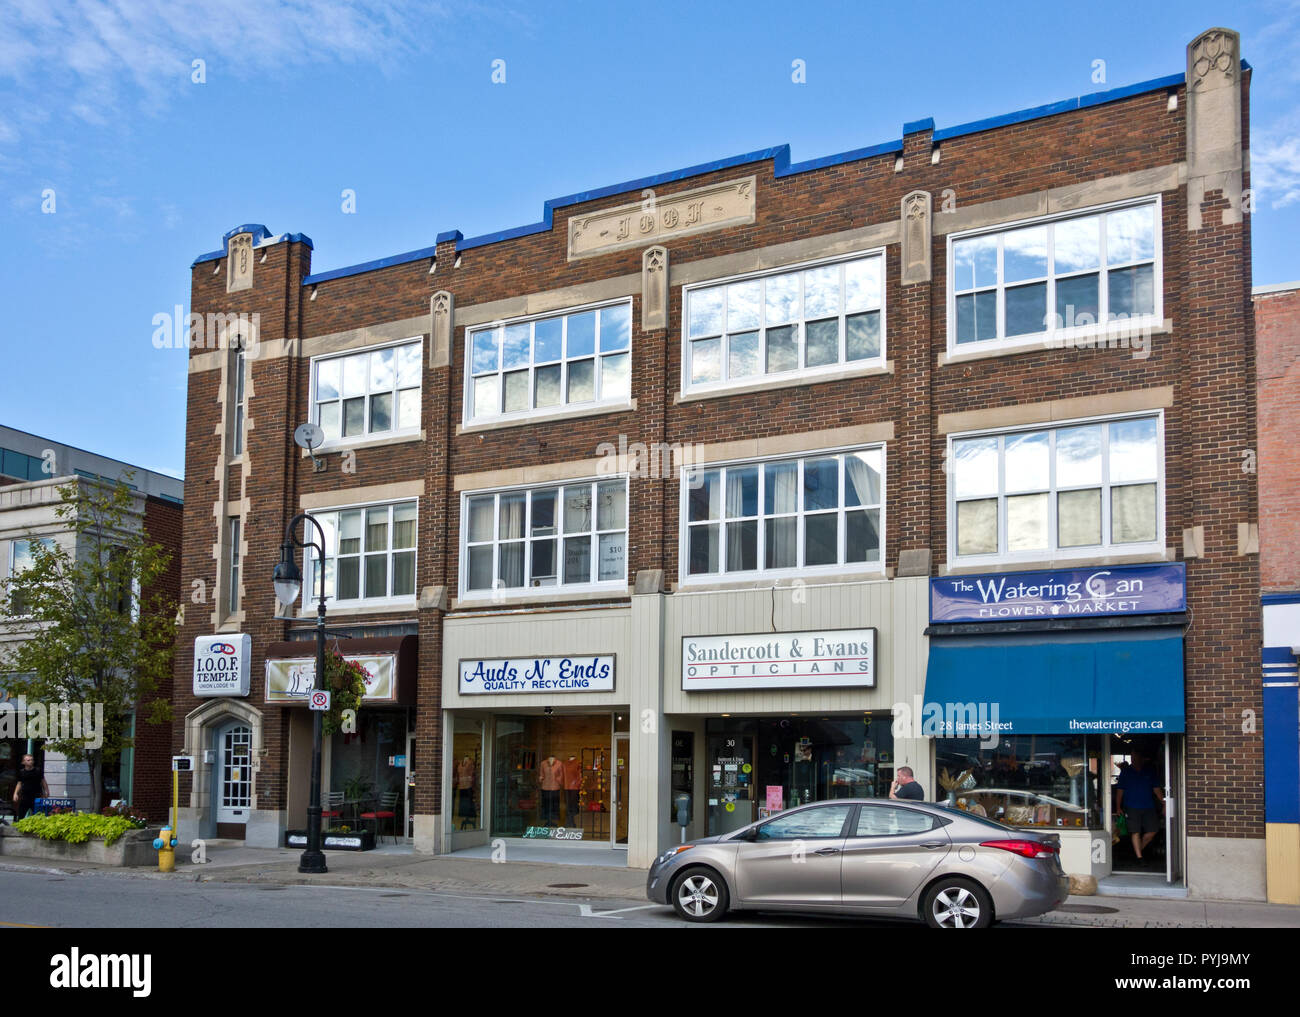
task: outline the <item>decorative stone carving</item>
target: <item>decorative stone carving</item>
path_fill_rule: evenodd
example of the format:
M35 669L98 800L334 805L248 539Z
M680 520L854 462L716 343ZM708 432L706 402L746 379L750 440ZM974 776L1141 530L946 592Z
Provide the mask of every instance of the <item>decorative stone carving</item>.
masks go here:
M645 331L667 328L668 276L668 250L661 246L655 246L647 249L643 254L641 328Z
M932 200L929 192L918 190L905 195L901 201L902 233L901 281L903 285L929 282L931 278L931 235Z
M1197 231L1202 225L1201 205L1207 192L1221 191L1232 207L1223 211L1221 222L1225 225L1242 222L1242 177L1241 82L1238 33L1222 28L1213 28L1199 35L1187 48L1187 119L1188 229Z
M249 289L253 286L253 237L251 233L241 233L230 238L227 251L227 293Z
M651 199L571 218L569 222L568 259L572 260L641 245L646 242L755 222L755 178L750 177L680 192L664 199Z
M450 354L454 307L453 295L448 291L443 290L433 293L431 300L431 347L429 364L430 368L445 366L450 363Z

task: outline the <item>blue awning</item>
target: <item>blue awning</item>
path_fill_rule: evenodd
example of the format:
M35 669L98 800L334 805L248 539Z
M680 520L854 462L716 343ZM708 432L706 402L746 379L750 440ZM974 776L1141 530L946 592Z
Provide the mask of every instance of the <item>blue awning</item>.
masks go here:
M959 728L973 716L994 724L1000 734L1179 733L1185 731L1183 645L1181 630L1154 629L1122 631L1052 632L1006 635L931 637L924 709L945 718L941 736L980 737L983 732Z

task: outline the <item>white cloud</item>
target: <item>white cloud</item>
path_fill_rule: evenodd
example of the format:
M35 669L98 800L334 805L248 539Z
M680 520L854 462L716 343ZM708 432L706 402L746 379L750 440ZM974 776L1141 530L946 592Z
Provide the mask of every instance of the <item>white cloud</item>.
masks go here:
M1300 202L1300 131L1294 123L1290 129L1259 130L1252 139L1250 154L1251 184L1262 203L1266 202L1273 208L1280 208Z
M45 0L7 0L6 27L0 34L0 83L8 92L2 105L12 110L29 104L57 117L60 111L75 119L100 126L111 125L134 104L156 110L190 87L193 60L205 61L207 78L240 79L331 62L362 63L385 70L435 35L423 29L450 16L443 6L417 0L225 0L77 0L54 5ZM16 141L21 130L34 126L29 116L0 124L0 142Z

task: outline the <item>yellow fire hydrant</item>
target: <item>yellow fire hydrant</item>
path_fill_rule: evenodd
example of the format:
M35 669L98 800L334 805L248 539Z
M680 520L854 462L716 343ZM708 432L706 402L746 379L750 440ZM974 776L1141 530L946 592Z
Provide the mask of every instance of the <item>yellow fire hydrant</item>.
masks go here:
M176 821L178 814L178 769L177 760L185 757L173 757L173 790L171 819L169 824L160 831L160 836L153 841L153 847L159 851L158 867L160 872L175 872L175 848L178 842L173 834L176 827Z

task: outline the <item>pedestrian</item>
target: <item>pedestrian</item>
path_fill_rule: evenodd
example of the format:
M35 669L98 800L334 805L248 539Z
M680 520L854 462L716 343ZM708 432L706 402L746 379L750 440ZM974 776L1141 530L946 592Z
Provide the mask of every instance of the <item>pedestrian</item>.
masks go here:
M892 782L889 795L890 799L924 801L924 792L920 784L915 780L912 768L905 766L900 766L897 771L897 778Z
M22 757L21 768L18 773L13 798L16 819L22 820L34 808L37 797L49 797L49 789L42 773L35 768L34 756L27 754Z
M1122 769L1116 785L1116 808L1123 812L1137 861L1144 862L1144 852L1158 833L1164 805L1163 790L1158 786L1156 774L1146 765L1147 761L1140 753L1134 752L1131 765Z

